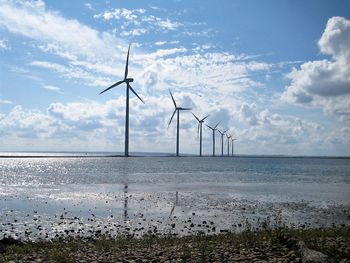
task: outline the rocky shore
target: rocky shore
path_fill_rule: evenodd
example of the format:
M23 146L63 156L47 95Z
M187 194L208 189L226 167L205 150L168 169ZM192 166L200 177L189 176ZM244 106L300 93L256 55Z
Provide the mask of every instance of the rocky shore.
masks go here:
M35 242L22 242L9 238L5 238L0 241L0 262L12 263L17 262L125 262L344 262L350 262L350 226L336 228L318 229L279 229L259 231L258 232L246 231L238 234L228 233L216 235L196 235L184 237L175 237L171 236L159 237L153 235L145 236L141 239L122 237L112 239L101 236L96 239L69 239Z

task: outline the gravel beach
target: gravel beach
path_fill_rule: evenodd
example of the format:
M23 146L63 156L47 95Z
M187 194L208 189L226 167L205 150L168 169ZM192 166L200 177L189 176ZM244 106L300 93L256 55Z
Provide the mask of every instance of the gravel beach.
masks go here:
M24 243L9 239L4 239L0 242L1 246L0 262L12 263L17 262L136 262L344 262L350 262L350 227L340 227L342 228L300 230L282 229L268 230L256 232L246 231L239 234L199 235L178 238L169 236L160 238L150 235L141 239L129 238L108 239L102 236L96 239L71 239Z

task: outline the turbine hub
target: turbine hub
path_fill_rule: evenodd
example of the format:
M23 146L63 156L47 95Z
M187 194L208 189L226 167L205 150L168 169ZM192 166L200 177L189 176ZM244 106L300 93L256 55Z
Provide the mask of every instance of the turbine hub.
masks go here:
M132 78L127 78L124 80L128 83L133 82L135 80Z

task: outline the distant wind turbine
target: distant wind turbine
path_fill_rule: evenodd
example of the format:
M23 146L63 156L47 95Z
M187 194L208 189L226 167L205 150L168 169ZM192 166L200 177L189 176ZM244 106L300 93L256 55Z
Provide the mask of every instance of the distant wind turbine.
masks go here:
M220 133L221 137L221 156L223 157L224 156L223 151L224 146L223 145L224 136L227 131L228 130L226 130L222 132L219 130L217 131Z
M213 134L213 157L215 157L215 131L217 130L217 126L218 126L220 122L219 122L213 127L212 127L208 125L205 125L212 130Z
M177 114L177 133L176 150L176 156L179 156L179 112L182 110L193 110L190 108L186 108L178 107L176 103L172 94L171 90L169 89L170 94L175 107L175 109L173 113L169 122L168 127L169 127L173 118L176 112Z
M232 135L226 134L227 140L227 156L230 156L230 150L229 152L230 146L230 139L233 137L231 136Z
M131 90L138 98L140 100L144 103L144 102L130 85L129 83L134 81L134 79L132 78L128 78L128 66L130 47L130 43L129 46L127 55L124 78L123 80L117 82L111 86L99 93L99 95L123 83L126 83L126 110L125 129L125 152L124 154L126 157L129 156L129 90Z
M232 141L232 158L234 155L234 141L238 139L233 138L231 139Z
M200 151L199 156L202 156L202 125L204 121L209 115L205 116L204 118L200 119L193 113L192 114L196 119L198 122L198 126L197 133L199 133L200 137Z

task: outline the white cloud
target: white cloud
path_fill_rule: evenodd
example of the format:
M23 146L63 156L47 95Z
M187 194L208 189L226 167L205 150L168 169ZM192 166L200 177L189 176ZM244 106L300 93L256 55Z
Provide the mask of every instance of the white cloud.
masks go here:
M94 9L93 6L89 3L85 3L84 6L85 6L90 10L95 11L95 7Z
M109 33L99 32L74 20L67 19L55 12L47 10L43 1L18 3L12 1L0 3L0 26L7 28L11 32L23 35L35 40L42 51L56 54L64 59L67 63L54 63L50 61L30 61L31 66L45 68L59 74L62 77L79 81L83 81L85 85L106 87L114 81L110 78L121 78L124 70L125 56L127 45L120 46L121 41ZM225 53L208 53L193 55L180 55L189 51L183 47L160 49L152 53L144 54L134 47L130 55L130 75L136 77L146 77L135 81L143 85L143 89L149 89L148 85L161 89L178 85L182 87L202 87L211 89L216 88L225 92L242 91L250 87L258 87L262 84L255 81L248 75L255 72L269 70L270 65L250 60L246 61L244 56ZM131 20L135 14L155 24L164 20L150 15L146 16L146 11L142 9L132 10L120 9L114 13ZM167 18L163 25L172 29L175 24ZM135 28L131 34L138 34ZM206 50L207 46L201 46L202 50ZM172 41L168 43L176 43Z
M253 126L258 125L258 120L255 110L256 112L256 105L253 103L250 105L246 103L243 103L241 106L240 110L239 115L241 121Z
M209 53L190 55L180 55L188 50L183 49L173 48L175 49L158 50L157 52L146 55L136 55L132 61L141 64L140 70L140 74L134 75L143 87L147 88L147 84L151 83L157 90L172 87L192 88L192 91L210 93L210 96L217 96L218 91L224 94L233 94L233 92L240 92L262 86L262 84L252 79L251 75L260 72L264 72L269 70L271 66L270 64L254 61L242 61L241 56L237 56L227 53ZM176 56L169 56L174 54Z
M93 145L95 150L123 151L125 107L125 98L121 97L115 100L108 100L104 102L89 101L70 103L51 103L46 111L29 110L17 105L9 113L0 115L0 134L8 146L11 138L13 143L23 142L27 139L31 140L31 145L40 145L45 139L45 145L51 149L62 150L86 150L87 145ZM290 116L283 116L259 109L256 105L240 105L236 108L228 102L223 101L219 104L207 99L191 93L181 92L173 92L176 102L183 107L193 107L194 112L200 116L210 114L206 124L215 124L220 121L219 129L231 128L228 132L239 139L236 143L236 150L241 153L280 154L316 154L308 149L327 149L332 145L341 145L349 142L349 128L341 128L330 132L319 124ZM169 95L165 97L152 96L147 98L147 105L141 103L133 96L130 101L130 142L131 151L149 151L174 152L176 133L176 120L167 128L169 120L174 109ZM198 146L198 139L196 135L197 123L190 112L180 112L180 143L181 152L195 153ZM203 134L203 142L204 152L208 154L211 152L211 131L204 127ZM240 129L233 128L232 122L239 120L247 126ZM250 109L243 114L243 109L248 107Z
M156 18L158 26L163 29L166 30L175 30L182 25L181 23L172 21L168 19L163 20L158 18L157 20Z
M243 103L241 106L239 111L233 114L238 115L239 120L246 125L245 128L235 129L233 133L240 139L237 142L239 145L241 140L244 145L244 149L247 153L257 151L257 149L263 149L264 152L260 152L260 154L279 154L302 155L308 154L311 155L318 155L317 149L328 149L329 145L326 141L329 135L329 130L315 122L301 119L294 116L283 115L272 113L268 110L264 109L265 110L258 109L258 105Z
M112 82L109 78L103 77L99 77L95 75L90 72L85 70L80 67L76 67L71 65L70 66L66 66L56 63L54 63L46 61L31 61L30 65L47 69L51 70L60 74L61 74L62 77L75 80L84 81L85 86L86 85L93 86L105 87L111 83Z
M133 29L128 31L123 31L119 34L122 36L139 36L144 34L147 33L148 30L144 28L135 28L137 29Z
M307 106L322 108L325 113L337 116L340 120L350 122L350 47L350 21L342 17L334 17L329 19L325 30L318 43L321 52L332 56L332 59L327 59L307 62L301 65L299 70L295 68L287 76L291 81L291 83L281 97L286 101Z
M12 104L13 102L9 100L6 100L0 99L0 104Z
M168 42L164 41L158 41L154 43L155 45L160 46L164 45Z
M0 50L6 50L10 49L10 47L8 43L8 40L6 39L0 39Z
M28 37L37 41L41 46L49 51L58 55L63 55L64 58L74 58L79 57L94 62L103 60L107 61L111 60L111 54L119 55L120 49L120 44L124 45L123 41L106 32L101 33L93 29L78 22L77 20L67 19L56 12L46 10L45 3L40 1L26 1L22 2L10 1L0 1L0 26L15 34L19 34Z
M63 94L63 93L60 88L59 88L55 86L49 85L44 85L43 88L48 90L53 91L58 93Z
M125 98L121 97L116 100L111 100L101 103L93 101L70 103L51 103L46 112L35 110L29 110L17 105L8 113L0 116L0 135L5 141L5 138L11 138L12 143L12 148L20 141L27 139L31 139L31 145L35 145L45 139L47 147L57 147L59 141L61 142L59 150L69 149L70 150L85 149L87 141L92 143L98 148L106 150L122 151L124 139L125 103ZM172 151L172 143L175 136L175 129L166 129L168 120L172 112L172 104L164 102L163 98L152 97L148 98L149 105L145 105L139 102L136 98L132 96L130 102L130 129L131 151L141 150L145 151L152 149L155 151ZM184 119L182 127L182 136L186 136L188 128L186 128L187 119ZM8 148L11 145L7 143ZM168 149L166 145L170 145Z
M110 11L106 11L102 13L94 15L94 18L102 18L107 21L113 19L118 20L123 19L136 22L136 20L139 16L140 15L145 13L147 11L144 9L136 9L132 10L124 8L119 9L117 8Z
M275 114L260 106L262 93L245 103L251 91L255 91L264 86L254 75L258 74L264 76L282 67L281 63L271 64L259 61L257 57L225 52L211 52L211 44L186 47L170 40L154 42L158 49L145 53L136 43L131 47L129 74L136 79L133 85L142 98L146 100L146 105L141 104L132 94L130 120L132 141L131 149L144 151L148 150L173 152L175 143L175 123L166 129L173 107L167 89L171 87L179 105L192 108L199 115L211 114L207 122L211 124L221 120L220 128L238 127L230 130L245 144L247 153L265 153L264 149L271 149L269 153L281 152L294 154L297 152L305 154L305 149L315 149L316 145L348 143L347 128L340 128L335 131L326 130L320 125L293 117ZM41 52L56 54L60 59L53 62L47 57L43 60L30 61L27 66L49 70L60 76L85 85L106 87L123 77L127 44L112 34L98 31L75 20L65 18L59 13L47 10L43 2L9 2L0 2L0 26L13 33L28 37ZM9 113L1 114L0 128L1 138L8 142L25 142L25 138L33 138L49 146L55 144L61 150L84 150L87 142L91 142L95 150L122 150L124 137L125 98L121 96L116 100L108 100L102 103L94 101L67 103L51 103L45 112L16 106ZM348 21L338 18L328 25L319 43L320 49L323 53L331 55L332 59L304 63L299 70L295 69L289 76L292 81L284 95L285 99L305 105L320 107L328 114L335 114L344 118L349 115L350 104L347 86L340 83L348 84L349 68L348 39L342 32L348 33ZM141 27L147 30L172 31L186 26L171 20L149 15L146 10L124 10L120 9L119 13L105 14L99 17L106 20L117 19L137 25L136 29L128 30L127 24L123 24L125 35L146 34L141 30L140 23L145 23L150 27ZM192 153L197 148L196 131L196 123L191 114L181 112L181 151ZM211 151L210 132L204 131L206 153ZM57 86L45 85L45 89L62 92ZM337 141L332 141L330 134L342 137ZM178 44L172 48L166 48L168 44ZM10 104L6 99L0 102ZM185 28L182 33L189 32ZM327 89L332 85L333 89Z
M141 33L143 34L152 31L151 28L156 30L165 32L169 31L173 31L184 25L183 24L175 21L173 21L168 18L164 19L153 15L147 15L147 10L143 9L134 9L132 10L124 8L117 8L109 11L105 11L105 12L94 15L94 18L100 18L106 21L112 20L113 19L119 21L123 21L122 26L121 24L121 29L124 29L131 24L135 26L142 26L145 31ZM129 31L123 31L122 36L127 36L131 35L135 36L142 35L140 34L124 34ZM128 30L132 32L132 29Z
M46 137L46 135L51 133L52 129L51 127L54 126L54 122L47 116L39 111L35 110L25 110L20 106L15 106L9 113L4 115L1 119L0 126L0 136L9 136L16 135L23 138L29 138Z

